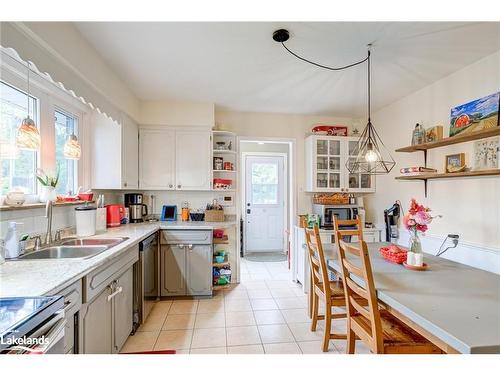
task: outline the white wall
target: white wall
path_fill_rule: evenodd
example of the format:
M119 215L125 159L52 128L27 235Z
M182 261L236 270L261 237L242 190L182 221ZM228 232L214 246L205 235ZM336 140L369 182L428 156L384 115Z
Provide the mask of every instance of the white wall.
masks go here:
M494 251L500 252L500 178L494 177L448 179L428 181L428 198L424 197L424 182L397 181L393 178L399 174L399 169L406 166L423 165L423 153L392 153L398 165L390 175L378 177L376 194L368 195L365 199L368 220L374 220L379 224L383 224L383 210L391 206L396 199L400 200L406 210L412 196L431 208L435 214L440 214L444 217L436 220L430 225L429 235L438 238L443 238L449 233L459 233L462 243L479 246ZM445 137L448 133L450 108L498 91L500 87L500 51L499 51L380 110L372 116L374 125L390 151L410 144L412 130L417 122L429 127L439 124L444 125ZM433 167L443 172L445 155L461 152L465 152L467 165L472 165L473 143L464 143L428 151L428 166Z
M297 209L298 214L311 212L311 202L312 194L305 192L306 183L305 178L305 156L304 152L305 138L309 133L314 124L319 123L333 125L345 125L351 128L353 124L353 119L344 117L304 115L289 114L267 113L239 112L231 111L215 111L215 120L217 124L221 129L235 132L238 136L249 137L264 137L285 138L294 139L296 146L295 154L296 166L296 183L295 190L298 196Z
M182 126L206 126L212 128L214 125L214 104L212 103L178 100L170 99L172 100L150 101L145 101L140 103L139 119L139 123L146 125L159 125Z

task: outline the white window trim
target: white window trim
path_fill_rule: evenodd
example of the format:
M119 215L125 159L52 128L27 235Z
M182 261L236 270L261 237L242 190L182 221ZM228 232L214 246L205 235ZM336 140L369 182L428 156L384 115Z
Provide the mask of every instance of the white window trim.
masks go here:
M30 95L38 99L39 121L37 125L41 135L41 147L37 154L37 166L47 171L56 171L55 147L54 111L58 108L73 115L78 118L78 137L82 150L82 154L77 166L78 176L78 186L90 187L90 174L89 168L91 159L89 142L90 136L90 115L92 110L86 105L47 79L31 71L30 76ZM11 59L2 59L0 66L0 79L6 83L26 93L27 89L27 68L20 63ZM37 184L37 194L39 194L39 185Z

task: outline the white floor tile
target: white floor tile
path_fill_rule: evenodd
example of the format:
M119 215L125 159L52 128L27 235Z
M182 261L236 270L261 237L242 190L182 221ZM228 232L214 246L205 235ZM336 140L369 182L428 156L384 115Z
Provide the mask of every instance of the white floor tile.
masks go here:
M256 323L259 325L279 324L283 324L286 322L285 321L280 311L281 310L260 310L258 311L254 311L255 319Z
M294 338L293 335L286 324L282 324L278 325L262 325L258 326L259 331L262 342L266 344L269 343L279 343L294 342Z
M290 343L280 343L264 344L264 348L265 354L301 354L301 351L299 347L296 342L292 342Z
M246 345L257 344L261 343L259 332L256 326L246 326L244 327L229 327L226 329L227 335L227 345L230 346Z
M218 347L226 346L226 333L225 328L209 328L205 329L194 329L193 336L191 344L191 349L203 348Z
M227 353L230 354L264 354L264 350L262 345L245 345L241 346L233 346L227 347Z

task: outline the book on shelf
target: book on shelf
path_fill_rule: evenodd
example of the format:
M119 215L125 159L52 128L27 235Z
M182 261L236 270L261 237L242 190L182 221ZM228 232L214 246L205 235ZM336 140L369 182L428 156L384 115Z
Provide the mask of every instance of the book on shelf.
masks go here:
M406 175L410 174L412 175L416 173L416 174L429 173L435 173L438 171L437 170L433 168L421 167L408 167L406 168L402 168L400 169L400 173Z

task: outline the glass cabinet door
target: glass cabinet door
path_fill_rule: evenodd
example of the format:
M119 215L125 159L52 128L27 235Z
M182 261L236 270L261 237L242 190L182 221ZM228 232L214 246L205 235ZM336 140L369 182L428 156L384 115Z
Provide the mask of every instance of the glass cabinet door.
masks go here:
M317 140L316 143L316 151L317 155L328 155L328 141L326 140Z

